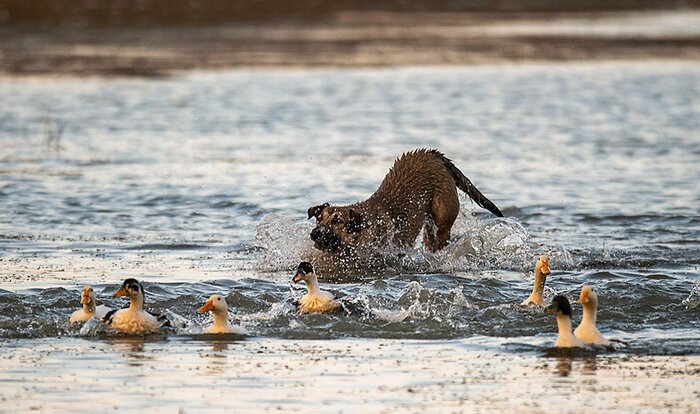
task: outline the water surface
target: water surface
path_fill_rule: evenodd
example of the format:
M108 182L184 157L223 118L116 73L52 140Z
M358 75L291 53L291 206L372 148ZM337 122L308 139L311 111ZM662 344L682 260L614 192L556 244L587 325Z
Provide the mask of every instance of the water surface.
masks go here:
M552 269L545 298L561 292L574 302L583 283L595 284L600 301L599 325L606 335L629 341L629 347L603 359L627 367L624 357L680 364L678 380L697 372L697 355L700 344L700 213L700 71L695 63L634 63L363 70L245 71L196 73L162 80L48 79L0 80L0 142L0 335L5 361L21 357L27 348L56 346L59 364L69 363L71 353L121 352L109 337L67 326L65 320L78 305L80 287L95 285L99 302L116 308L124 303L111 297L126 276L145 281L148 306L178 321L167 337L143 344L140 356L180 374L188 371L156 351L172 352L196 366L202 365L186 356L210 352L196 334L207 318L194 312L212 292L226 295L233 318L259 339L232 343L214 355L229 359L245 348L247 370L256 361L249 347L270 346L280 355L315 338L312 347L328 347L330 355L347 345L361 373L380 369L387 361L376 363L369 357L382 343L424 368L431 360L420 355L448 343L450 358L472 360L495 352L525 371L543 363L556 334L552 318L536 310L522 310L516 305L530 293L535 257L548 253ZM322 202L351 203L371 195L398 154L419 147L439 148L507 215L499 220L462 198L462 212L453 230L453 243L444 251L433 255L419 246L402 252L386 251L387 268L368 279L321 273L329 289L342 298L344 310L332 315L298 315L291 303L304 292L288 286L297 262L314 257L305 209ZM2 381L29 380L49 369L25 360L19 370L3 373ZM413 371L386 370L413 385ZM378 411L398 403L369 396ZM696 380L680 393L690 401L698 386ZM671 412L690 412L688 405L669 403ZM3 398L17 389L8 383L0 388ZM495 397L485 411L503 409ZM465 341L479 351L461 353ZM113 375L129 377L135 373L124 368ZM199 397L188 403L172 406L199 407ZM45 389L35 388L24 395L44 395ZM614 393L600 404L613 407ZM312 403L303 399L297 403L306 411ZM160 393L163 385L149 382Z

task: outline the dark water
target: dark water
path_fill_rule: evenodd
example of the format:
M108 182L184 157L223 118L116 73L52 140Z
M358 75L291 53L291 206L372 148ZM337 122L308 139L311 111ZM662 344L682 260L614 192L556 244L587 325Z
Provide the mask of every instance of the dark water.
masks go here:
M529 294L535 258L548 253L552 268L546 298L561 292L574 301L582 284L595 284L600 301L599 326L605 334L631 342L628 352L646 354L698 353L700 338L700 68L692 63L646 63L621 64L330 71L247 71L195 74L164 80L0 80L0 98L0 312L0 338L41 338L80 334L64 322L78 303L83 284L95 285L99 303L121 306L111 295L126 276L145 280L148 307L169 314L179 325L173 335L189 335L207 320L194 312L212 292L226 295L232 315L255 336L282 338L394 338L435 340L485 337L487 342L527 350L552 344L555 328L552 317L516 305ZM508 217L497 220L462 198L463 212L453 230L453 245L436 255L417 248L402 252L384 252L390 265L375 277L356 279L325 273L326 288L342 296L344 311L330 315L298 315L290 303L303 293L288 286L297 262L315 256L308 239L307 207L324 202L349 203L371 195L397 156L418 146L441 149Z

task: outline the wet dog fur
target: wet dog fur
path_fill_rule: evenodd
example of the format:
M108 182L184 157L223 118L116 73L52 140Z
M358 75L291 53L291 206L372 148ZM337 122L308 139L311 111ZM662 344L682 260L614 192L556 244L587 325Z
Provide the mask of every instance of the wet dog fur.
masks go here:
M476 203L499 217L503 216L498 207L483 195L471 182L450 160L437 150L417 149L399 157L376 191L367 200L345 206L333 206L327 203L308 208L308 218L316 218L316 225L310 235L315 247L322 251L335 253L379 248L390 245L401 247L412 246L420 231L424 230L423 243L429 250L436 251L445 247L450 239L450 232L459 212L458 188L464 192Z

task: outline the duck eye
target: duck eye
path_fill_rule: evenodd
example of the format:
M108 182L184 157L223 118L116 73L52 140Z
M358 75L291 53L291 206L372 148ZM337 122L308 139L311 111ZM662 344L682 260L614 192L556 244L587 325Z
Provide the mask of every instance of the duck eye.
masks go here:
M217 301L221 301L221 298L217 298Z

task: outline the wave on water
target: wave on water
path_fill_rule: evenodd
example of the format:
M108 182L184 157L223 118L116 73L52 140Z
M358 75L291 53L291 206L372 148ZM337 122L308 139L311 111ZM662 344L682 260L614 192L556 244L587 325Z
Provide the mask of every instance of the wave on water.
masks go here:
M355 283L331 284L322 287L339 297L343 308L328 314L300 314L294 304L306 290L292 288L288 282L262 279L220 280L212 282L164 283L144 283L147 309L166 316L172 327L160 333L159 337L176 336L199 337L212 318L196 311L211 293L222 294L228 302L231 321L244 327L251 335L298 339L369 338L440 339L485 337L496 343L527 342L537 346L550 347L556 335L556 325L553 317L538 308L523 308L518 305L529 293L532 283L529 276L506 271L503 278L475 278L440 274L428 275L402 275ZM696 353L700 344L700 327L696 312L700 302L698 284L670 275L662 280L638 274L602 274L594 280L600 301L598 323L604 335L631 343L628 353ZM68 336L95 338L122 337L96 319L73 326L67 322L70 314L79 307L80 289L48 288L18 292L0 291L0 338L34 338ZM556 294L565 294L574 305L574 324L580 320L580 308L575 302L582 284L596 275L561 271L550 275L546 301ZM114 309L124 306L127 302L111 297L118 288L117 284L94 285L98 303Z

